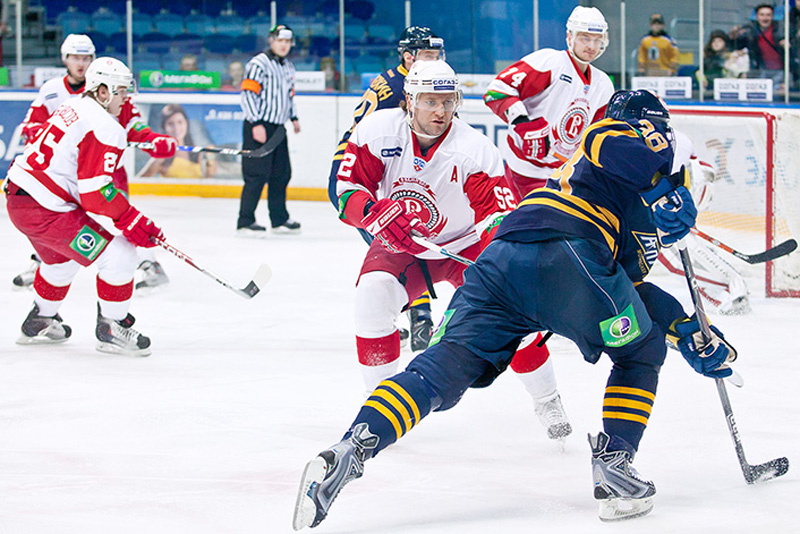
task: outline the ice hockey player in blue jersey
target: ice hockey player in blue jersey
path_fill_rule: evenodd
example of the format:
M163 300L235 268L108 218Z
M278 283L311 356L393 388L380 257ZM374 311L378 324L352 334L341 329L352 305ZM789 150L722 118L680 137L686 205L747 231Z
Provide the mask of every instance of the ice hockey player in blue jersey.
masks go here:
M354 122L350 129L343 134L332 162L330 171L328 192L330 200L338 212L340 207L337 192L337 174L352 131L362 119L376 110L397 108L405 98L403 90L405 78L412 64L416 61L430 61L438 59L444 59L445 55L443 39L435 35L429 27L409 26L402 32L398 44L398 51L400 58L400 64L379 74L371 83L354 110ZM421 350L427 347L433 328L430 304L430 294L426 292L408 306L410 333L405 331L405 337L410 336L410 344L413 351ZM373 237L364 229L357 229L365 241L370 244Z
M589 436L594 492L601 520L612 521L642 516L652 510L655 486L631 466L655 399L659 372L667 353L667 337L696 371L710 377L727 377L736 352L713 326L713 342L701 347L697 319L687 316L677 299L644 280L663 246L670 246L686 235L695 222L696 210L688 190L686 169L670 173L673 156L668 109L658 97L646 91L619 91L611 97L605 118L586 130L579 150L548 182L547 187L532 191L501 223L494 239L466 274L464 284L456 292L428 348L414 359L404 371L381 383L364 404L342 440L307 463L298 494L293 526L296 530L322 522L343 485L363 475L363 463L402 437L429 413L453 407L469 387L487 387L507 367L520 340L530 332L550 330L575 342L586 360L594 364L604 352L613 362L603 401L603 431Z

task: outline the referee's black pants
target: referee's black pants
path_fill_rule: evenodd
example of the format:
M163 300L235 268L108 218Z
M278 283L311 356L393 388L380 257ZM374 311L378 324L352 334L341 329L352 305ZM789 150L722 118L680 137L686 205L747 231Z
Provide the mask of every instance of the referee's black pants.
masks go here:
M242 172L244 181L237 224L237 228L248 227L256 222L255 211L264 186L267 185L267 198L270 221L272 227L280 226L288 220L289 216L286 206L286 189L291 177L291 168L288 149L288 142L285 138L273 152L263 158L242 158ZM254 123L243 121L243 143L242 148L252 150L259 148L264 145L254 140L252 134L253 126L260 124L265 126L268 140L280 125L262 122Z

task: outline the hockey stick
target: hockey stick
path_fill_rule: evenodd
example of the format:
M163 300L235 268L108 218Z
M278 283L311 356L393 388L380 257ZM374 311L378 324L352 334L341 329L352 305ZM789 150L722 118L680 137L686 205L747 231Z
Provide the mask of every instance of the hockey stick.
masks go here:
M742 443L734 417L731 404L726 389L724 380L720 378L715 378L716 385L728 426L734 445L740 466L747 484L751 484L768 480L778 477L786 473L789 467L788 458L783 457L772 460L762 464L752 465L747 463ZM678 245L687 281L704 343L708 343L711 339L710 326L704 310L685 240L680 240Z
M413 232L411 237L417 244L426 248L432 251L437 252L449 258L469 266L474 265L474 261L449 251L443 247L441 247L426 240L420 235ZM553 331L547 331L536 344L537 347L542 347L553 334Z
M151 236L152 241L161 247L215 281L220 284L247 299L252 299L265 286L272 276L272 272L269 266L265 264L261 264L254 276L244 288L237 288L212 272L196 264L192 258L174 247L165 241Z
M226 148L224 147L214 147L192 146L178 145L177 150L184 152L197 153L206 152L227 155L240 155L251 158L259 158L264 157L273 152L286 137L286 130L284 126L280 125L264 145L254 150ZM143 142L131 142L127 145L145 150L149 150L155 147L153 143Z
M756 264L774 260L778 258L789 254L797 248L797 242L793 239L787 240L763 252L755 254L746 254L734 249L711 236L695 228L691 228L691 232L695 235L709 242L725 251L746 262L752 264Z

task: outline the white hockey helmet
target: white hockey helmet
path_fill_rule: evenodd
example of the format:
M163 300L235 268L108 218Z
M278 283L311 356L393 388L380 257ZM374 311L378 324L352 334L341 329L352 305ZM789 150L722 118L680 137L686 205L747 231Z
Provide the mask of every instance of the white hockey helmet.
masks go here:
M572 12L566 23L567 35L567 45L569 53L576 59L573 50L573 41L577 33L581 32L601 35L603 39L599 52L595 60L599 58L604 52L609 44L608 31L608 25L601 11L595 7L576 6Z
M62 61L66 61L67 55L90 55L94 61L96 49L90 37L83 34L69 34L63 42L60 49L61 53Z
M130 70L124 63L117 59L110 57L102 57L94 60L89 66L86 72L86 79L85 92L94 91L102 85L106 86L113 95L121 88L132 89L133 76Z
M447 62L441 59L433 61L417 61L413 64L405 78L404 85L404 92L412 98L412 103L416 103L418 95L425 93L454 93L456 101L455 111L461 105L462 93L459 87L459 81L455 72Z

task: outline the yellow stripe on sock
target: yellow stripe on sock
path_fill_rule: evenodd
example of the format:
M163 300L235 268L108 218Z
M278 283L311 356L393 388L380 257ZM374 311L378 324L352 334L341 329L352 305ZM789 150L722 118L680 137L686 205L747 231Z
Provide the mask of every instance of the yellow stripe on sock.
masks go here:
M399 399L390 392L384 389L377 389L372 393L371 397L379 397L385 400L400 413L404 420L405 426L405 432L408 432L412 428L413 424L409 413L405 406L401 403Z
M631 421L639 423L646 426L648 422L648 418L640 415L626 413L622 412L617 412L607 411L603 410L603 418L614 419L618 419Z
M639 410L650 414L652 409L652 405L648 403L628 399L609 397L605 397L603 404L604 407L619 407Z
M392 389L398 393L407 403L411 407L414 417L415 424L420 421L420 413L417 405L413 398L398 384L389 380L387 380L380 383L379 386L385 386Z
M426 292L418 298L411 303L409 307L413 307L424 304L430 304L430 297L429 293Z
M637 388L624 387L620 386L608 386L606 389L606 393L615 393L622 394L639 396L653 401L655 397L655 394L645 390Z
M364 405L373 408L386 418L392 425L396 431L397 439L401 438L403 434L400 423L395 414L390 411L387 407L380 403L375 401L368 400Z

